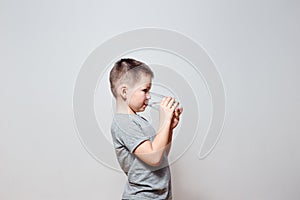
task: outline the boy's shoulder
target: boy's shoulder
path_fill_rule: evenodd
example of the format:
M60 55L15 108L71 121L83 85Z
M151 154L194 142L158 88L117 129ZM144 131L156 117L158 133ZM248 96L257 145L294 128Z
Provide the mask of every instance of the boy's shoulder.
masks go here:
M126 114L116 113L113 118L113 121L111 125L111 129L114 134L121 133L131 133L128 135L134 135L132 134L139 135L143 135L148 134L153 135L155 134L155 130L149 122L143 117L137 114Z
M138 130L140 131L144 125L139 116L134 114L130 114L116 113L113 118L112 127L114 129L120 129L126 131L134 129L134 130L138 131Z
M139 125L146 123L149 123L148 120L141 116L137 114L127 114L119 113L115 113L113 118L113 122L122 122L128 124L126 125L130 125L130 123L140 124Z

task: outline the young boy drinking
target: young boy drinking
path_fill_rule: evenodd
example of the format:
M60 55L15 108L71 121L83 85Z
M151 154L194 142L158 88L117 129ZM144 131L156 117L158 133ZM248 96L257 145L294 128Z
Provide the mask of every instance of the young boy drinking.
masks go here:
M116 112L113 118L111 129L112 138L117 158L122 169L127 176L128 180L126 183L122 197L122 199L135 200L172 199L171 182L171 176L167 157L171 146L173 129L178 125L179 119L183 109L178 107L178 104L173 97L163 97L160 103L159 112L159 127L157 133L148 121L136 113L146 110L145 109L149 102L151 85L152 79L154 75L148 65L136 60L127 58L117 61L110 72L110 84L112 93L116 101Z

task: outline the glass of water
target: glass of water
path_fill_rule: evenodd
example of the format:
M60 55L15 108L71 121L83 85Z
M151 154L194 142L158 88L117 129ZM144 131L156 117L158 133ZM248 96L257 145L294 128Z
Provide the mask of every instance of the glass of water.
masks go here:
M163 98L164 97L167 95L163 95L155 92L150 92L151 99L149 101L148 105L149 107L154 109L155 110L159 110L160 104Z

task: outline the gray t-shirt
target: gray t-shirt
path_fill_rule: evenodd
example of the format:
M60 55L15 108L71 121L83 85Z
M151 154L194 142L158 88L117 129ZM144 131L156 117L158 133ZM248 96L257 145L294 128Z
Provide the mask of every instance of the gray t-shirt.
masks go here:
M111 127L111 132L117 158L122 169L128 177L123 194L122 199L139 200L151 200L155 199L164 200L168 200L172 199L170 171L166 152L165 152L160 166L156 167L153 167L145 163L133 154L138 145L147 140L153 141L156 134L156 132L149 122L144 118L137 114L126 114L116 113L114 116Z

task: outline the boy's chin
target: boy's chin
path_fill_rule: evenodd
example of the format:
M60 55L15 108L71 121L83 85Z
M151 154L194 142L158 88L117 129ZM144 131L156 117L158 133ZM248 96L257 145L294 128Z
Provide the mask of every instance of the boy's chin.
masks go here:
M145 110L147 106L148 105L144 105L136 112L141 112L145 111Z

